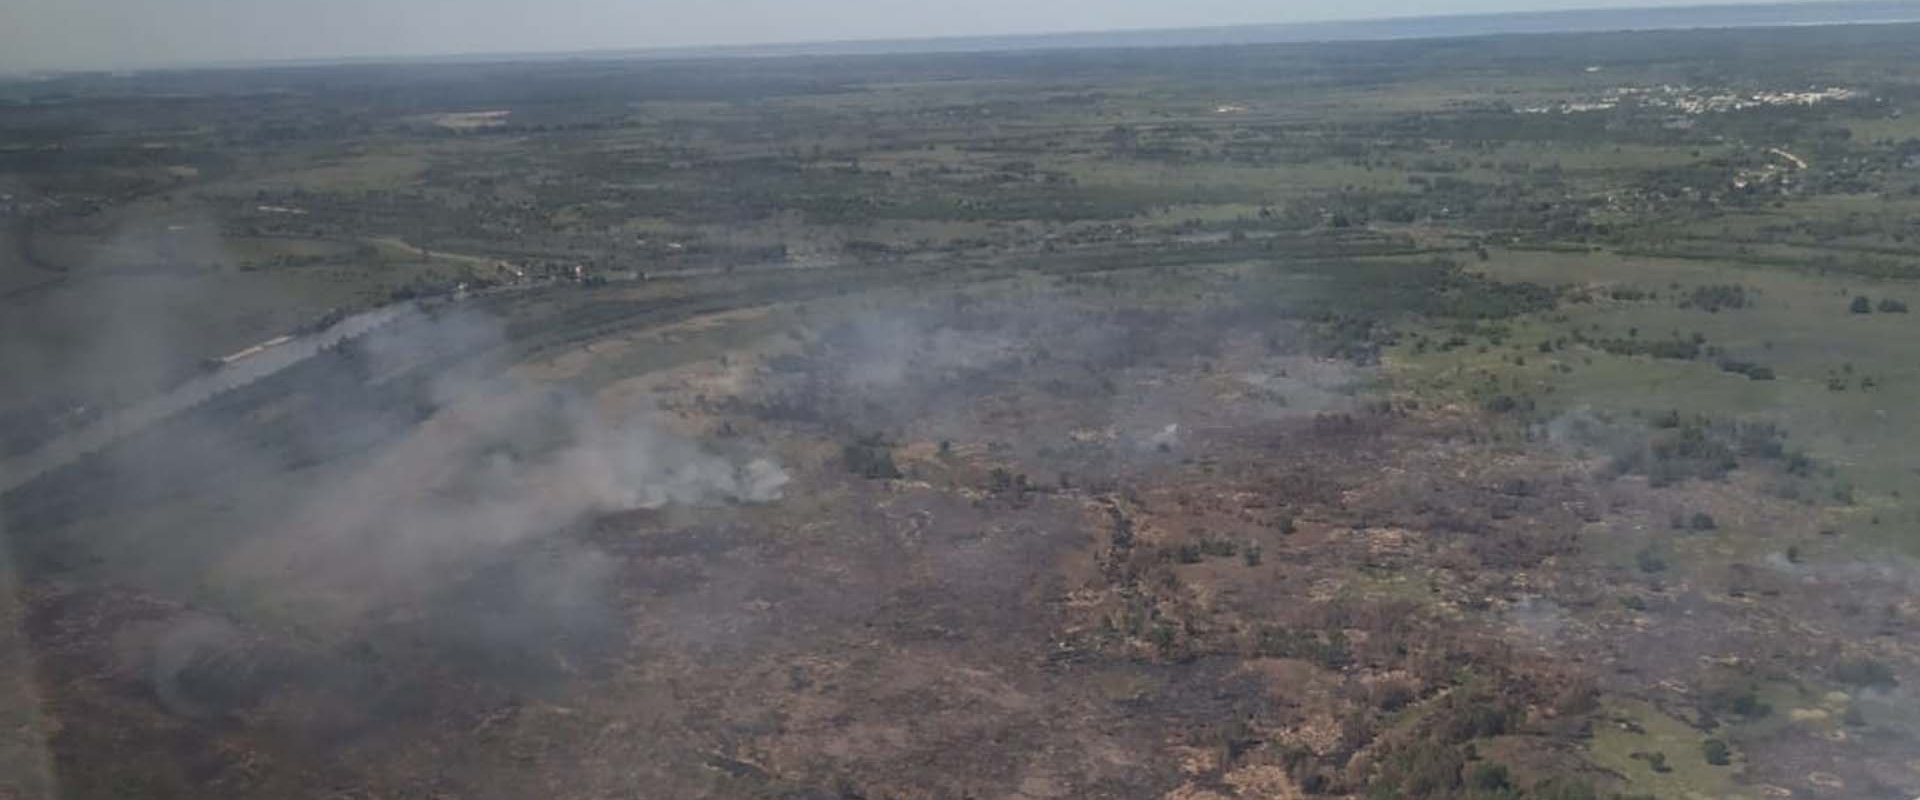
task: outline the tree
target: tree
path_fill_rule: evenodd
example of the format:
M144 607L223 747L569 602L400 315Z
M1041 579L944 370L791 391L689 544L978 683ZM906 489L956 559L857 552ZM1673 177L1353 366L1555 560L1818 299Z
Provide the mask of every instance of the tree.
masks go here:
M1874 310L1870 299L1864 296L1856 296L1850 306L1851 313L1858 314L1870 314Z

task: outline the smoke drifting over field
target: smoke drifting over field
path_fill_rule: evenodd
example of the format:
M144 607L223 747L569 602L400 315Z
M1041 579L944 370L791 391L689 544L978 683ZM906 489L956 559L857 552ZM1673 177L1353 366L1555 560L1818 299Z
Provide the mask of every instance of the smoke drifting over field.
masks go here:
M474 564L502 549L561 530L591 515L668 506L766 502L778 499L789 477L769 459L721 454L659 425L651 412L614 418L568 390L537 386L475 362L430 379L423 393L438 410L371 462L330 484L312 488L284 526L245 546L237 561L247 578L270 581L279 591L325 598L328 606L363 605L397 593L415 594L451 568ZM406 374L451 353L485 353L502 343L499 322L474 312L455 312L381 330L355 347L373 380Z
M610 413L570 387L534 383L510 372L502 321L473 307L422 311L405 306L350 338L326 333L299 339L181 387L164 407L112 437L124 441L70 468L47 470L40 481L10 495L9 518L55 527L83 512L56 499L82 490L104 507L145 509L120 525L73 540L109 581L189 602L129 638L140 664L130 666L171 714L203 718L261 701L290 674L353 672L294 654L263 625L291 623L321 642L350 641L401 623L429 650L482 669L543 652L556 636L619 642L608 601L617 562L568 532L594 516L635 510L770 502L780 498L790 477L779 465L741 445L726 453L669 429L652 409ZM68 560L62 551L28 554L36 562ZM215 514L199 524L180 524L180 514ZM169 337L155 335L149 347L165 347Z

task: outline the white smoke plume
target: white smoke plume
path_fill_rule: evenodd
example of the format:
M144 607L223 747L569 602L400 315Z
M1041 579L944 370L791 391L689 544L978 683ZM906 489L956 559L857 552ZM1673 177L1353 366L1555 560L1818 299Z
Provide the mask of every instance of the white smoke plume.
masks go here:
M222 574L280 601L329 614L358 612L418 595L451 575L513 545L558 532L593 515L677 505L700 506L777 501L790 478L778 465L763 457L723 454L661 426L652 410L626 411L616 418L571 392L522 380L498 370L453 370L437 378L428 393L439 406L428 418L331 483L311 487L281 525L246 543L228 559ZM374 333L361 347L372 381L429 363L441 353L483 352L503 341L498 322L474 313L455 313Z

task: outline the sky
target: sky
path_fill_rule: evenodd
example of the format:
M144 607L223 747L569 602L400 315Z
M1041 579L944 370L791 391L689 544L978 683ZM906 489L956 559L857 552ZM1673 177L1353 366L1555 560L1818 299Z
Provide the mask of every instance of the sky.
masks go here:
M1237 25L1472 13L1606 7L1702 5L1704 0L1147 0L641 0L0 0L0 70L105 68L309 59L571 51Z

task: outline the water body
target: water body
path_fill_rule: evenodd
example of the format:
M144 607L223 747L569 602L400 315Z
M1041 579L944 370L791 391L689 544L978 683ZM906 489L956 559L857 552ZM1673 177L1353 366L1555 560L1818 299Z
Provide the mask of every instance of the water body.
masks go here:
M648 50L626 54L641 57L750 57L820 55L859 55L1158 47L1199 47L1266 44L1447 38L1497 35L1872 24L1920 22L1920 0L1847 0L1831 2L1585 10L1411 17L1329 22L1201 28L840 42Z
M397 63L460 64L617 59L683 60L688 59L917 54L1217 46L1358 41L1386 41L1503 35L1880 24L1920 22L1920 0L1840 0L1836 2L1782 3L1395 17L1382 19L1171 29L789 43L781 44L704 46L561 52L503 52L423 56L378 56L329 59L295 59L267 62L210 62L173 65L177 68L291 67Z

